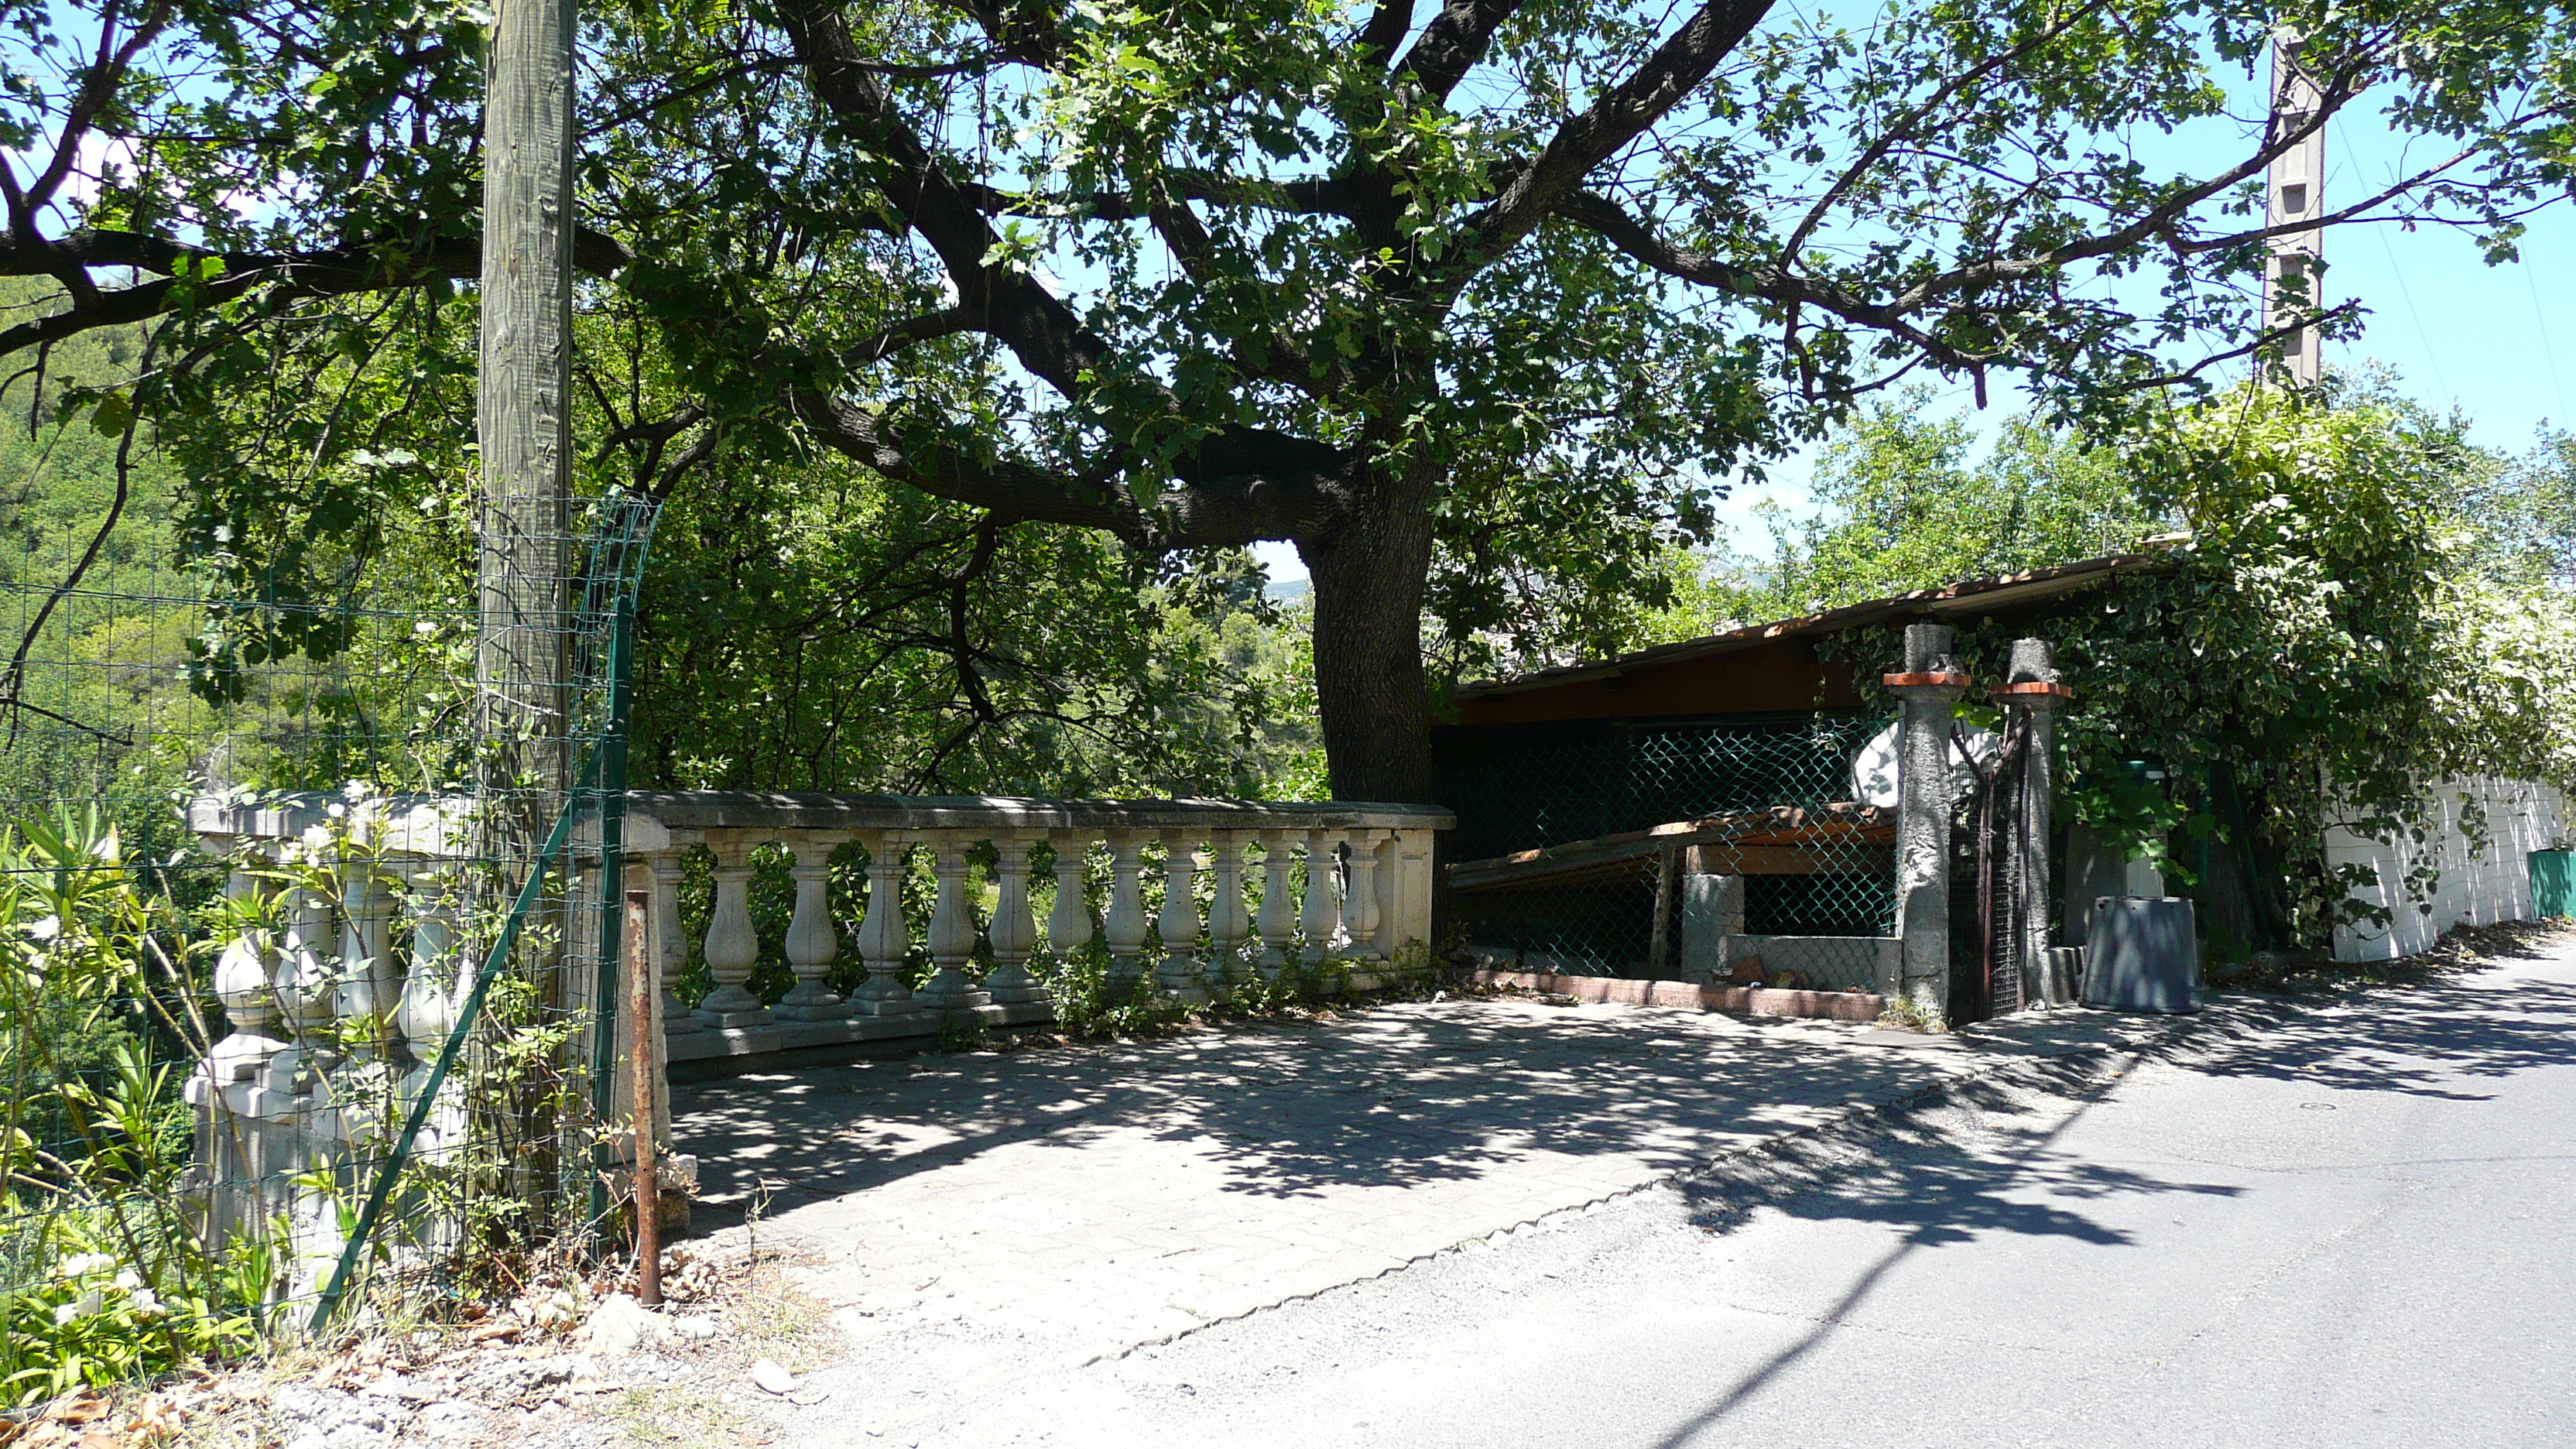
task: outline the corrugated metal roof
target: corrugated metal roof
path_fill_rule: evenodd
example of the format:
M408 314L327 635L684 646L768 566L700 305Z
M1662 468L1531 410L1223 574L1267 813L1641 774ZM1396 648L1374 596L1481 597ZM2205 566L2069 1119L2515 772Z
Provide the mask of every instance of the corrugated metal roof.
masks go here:
M2163 553L2128 553L2089 559L2018 574L1965 581L1936 589L1920 590L1646 649L1604 660L1579 662L1504 680L1480 680L1461 686L1454 698L1481 698L1628 674L1637 669L1732 652L1776 639L1826 634L1898 619L1942 619L2028 604L2098 586L2114 576L2167 563L2171 557Z

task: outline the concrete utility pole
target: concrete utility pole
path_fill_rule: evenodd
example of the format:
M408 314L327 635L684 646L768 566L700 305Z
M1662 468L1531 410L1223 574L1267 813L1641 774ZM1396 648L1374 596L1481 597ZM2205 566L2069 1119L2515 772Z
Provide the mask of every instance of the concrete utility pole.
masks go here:
M574 0L500 0L488 55L477 431L483 472L479 530L478 724L491 755L485 766L485 788L517 799L504 830L538 833L504 853L516 857L537 847L569 783L568 699L571 552L569 503L574 111Z
M2322 230L2313 225L2269 238L2262 322L2267 333L2296 323L2320 310ZM2322 125L2271 162L2267 174L2267 227L2279 227L2321 215L2326 143ZM2310 123L2322 107L2316 86L2298 69L2295 56L2296 37L2285 33L2274 36L2272 47L2270 138L2276 141ZM2321 338L2315 326L2302 326L2277 346L2280 365L2296 383L2312 384L2321 377Z

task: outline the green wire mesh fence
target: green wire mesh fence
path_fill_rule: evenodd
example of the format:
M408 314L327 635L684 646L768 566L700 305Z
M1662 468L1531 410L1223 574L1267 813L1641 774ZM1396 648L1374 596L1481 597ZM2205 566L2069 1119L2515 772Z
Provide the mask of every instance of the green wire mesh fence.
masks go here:
M0 682L0 1356L0 1400L20 1402L246 1346L274 1330L321 1321L316 1309L399 1291L419 1310L466 1286L460 1275L568 1250L602 1214L596 1012L615 946L602 882L617 879L615 802L622 799L627 627L653 521L649 504L621 497L585 507L543 553L561 562L537 592L561 601L521 625L560 673L543 707L505 717L489 707L473 581L453 558L373 571L401 581L401 604L358 587L328 604L217 598L150 541L82 554L97 525L56 493L1 517L0 626L13 653Z
M1448 852L1452 912L1481 962L1510 969L1673 979L1728 979L1829 988L1870 988L1893 958L1895 749L1892 717L1848 710L1705 721L1450 732L1440 748L1440 797L1460 818Z

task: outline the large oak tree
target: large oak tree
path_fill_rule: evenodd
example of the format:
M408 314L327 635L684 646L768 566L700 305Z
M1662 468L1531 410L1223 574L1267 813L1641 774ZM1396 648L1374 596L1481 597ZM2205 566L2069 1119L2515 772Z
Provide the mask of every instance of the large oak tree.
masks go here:
M2384 0L2332 7L2215 0L1895 0L1847 20L1767 0L1656 7L1569 0L1148 0L689 1L603 5L584 30L583 305L628 327L650 369L591 376L599 455L655 490L683 489L726 454L790 460L825 449L1006 529L1098 529L1149 555L1289 540L1314 575L1314 663L1335 792L1352 799L1429 796L1423 616L1463 631L1508 619L1516 603L1637 588L1656 546L1706 529L1711 492L1897 377L2011 378L2060 415L2098 417L2258 348L2266 161L2328 123L2411 133L2413 165L2333 196L2327 221L2458 224L2509 254L2520 216L2567 186L2568 14L2543 2ZM23 365L85 328L154 323L153 369L136 393L94 396L110 424L148 415L189 454L207 537L270 509L358 538L400 467L252 466L282 436L299 459L356 458L354 412L403 419L436 382L332 391L278 386L281 356L341 356L382 371L387 318L439 307L477 271L479 17L435 4L234 0L25 0L10 7L0 272L58 279L65 302L0 331ZM2264 115L2265 54L2286 31L2323 104L2293 126ZM232 555L230 581L249 592L286 588L293 561Z

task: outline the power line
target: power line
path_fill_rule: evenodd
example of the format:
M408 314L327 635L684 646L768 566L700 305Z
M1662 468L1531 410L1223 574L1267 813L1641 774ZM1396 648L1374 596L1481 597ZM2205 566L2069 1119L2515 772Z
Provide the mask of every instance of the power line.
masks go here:
M2530 260L2526 257L2519 262L2531 294L2534 307L2533 317L2541 337L2544 353L2552 375L2553 388L2560 406L2559 423L2563 427L2568 425L2570 417L2565 390L2546 323L2544 309Z
M2423 347L2426 362L2432 372L2437 389L2455 406L2459 398L2447 385L2425 327L2411 297L2411 291L2407 286L2403 269L2398 264L2385 230L2374 227L2389 262L2391 274L2396 283Z

